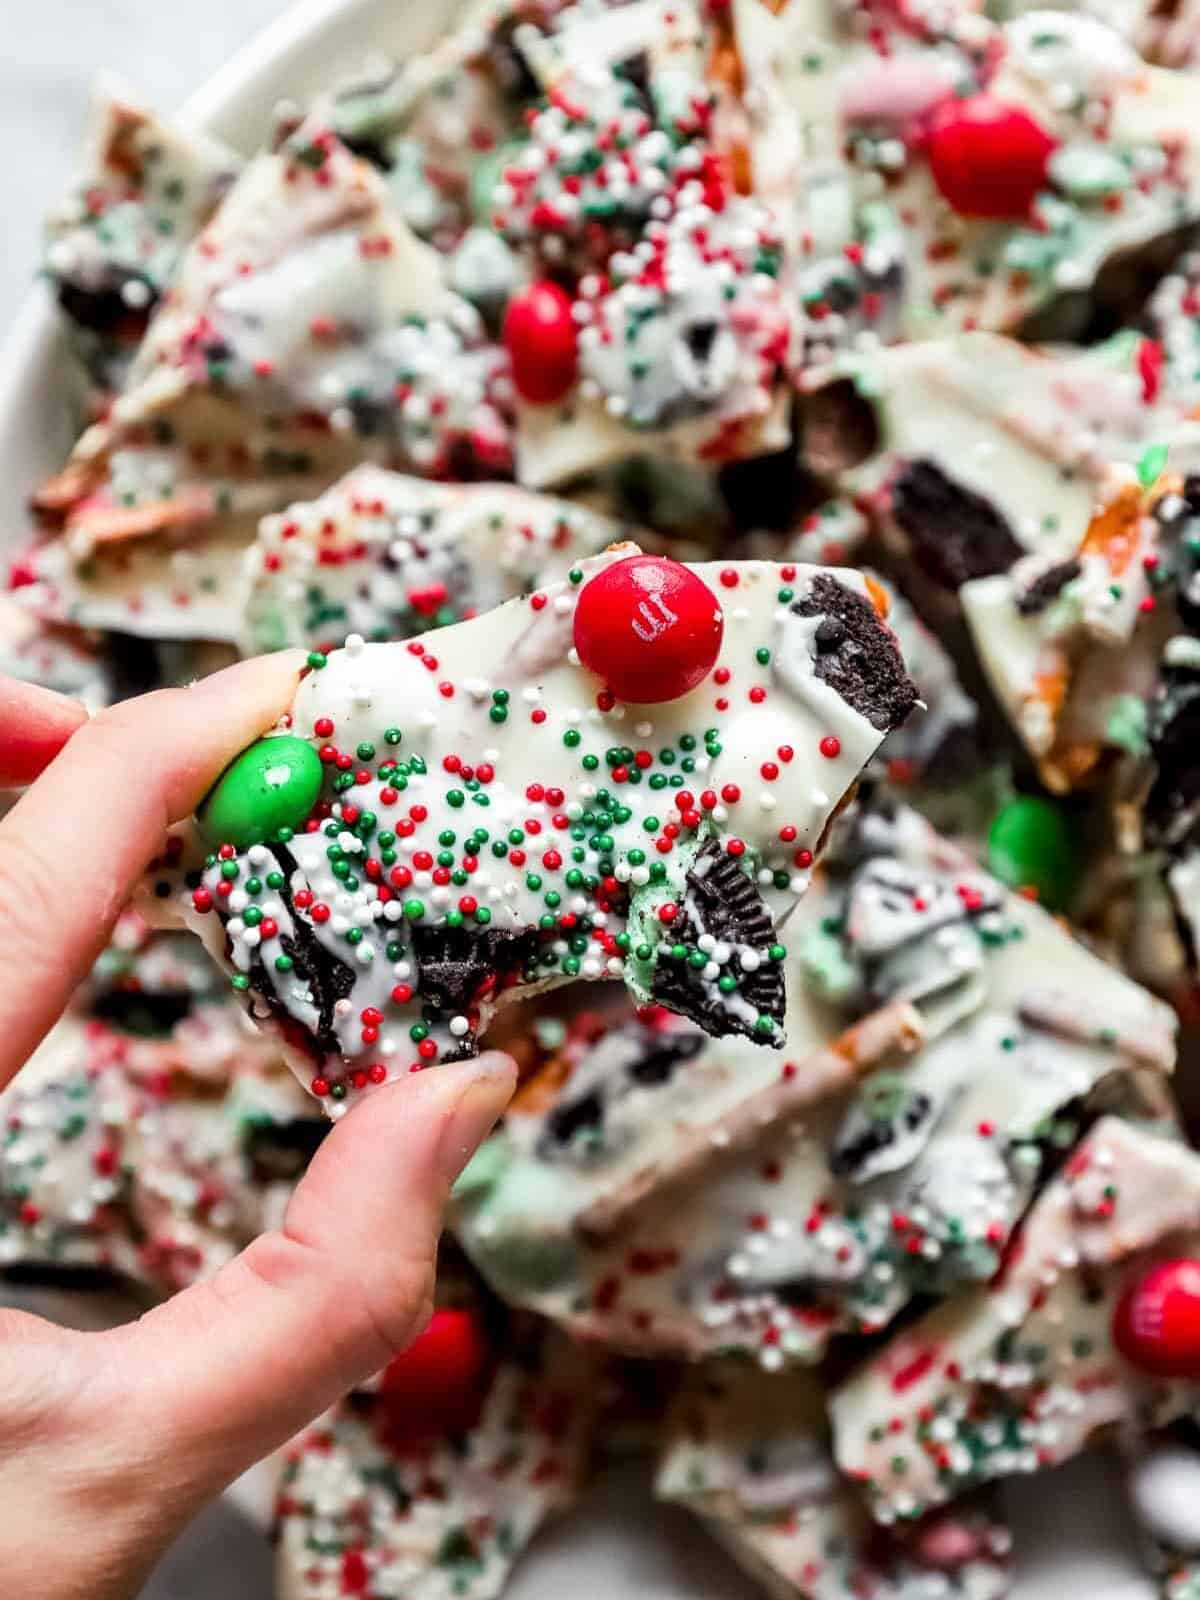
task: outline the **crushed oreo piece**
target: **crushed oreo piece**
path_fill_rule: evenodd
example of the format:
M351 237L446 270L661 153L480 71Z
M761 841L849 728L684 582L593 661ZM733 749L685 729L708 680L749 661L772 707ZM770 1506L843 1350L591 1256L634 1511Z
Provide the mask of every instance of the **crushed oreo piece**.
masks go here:
M587 1129L597 1128L602 1124L604 1116L604 1103L599 1091L593 1090L585 1095L559 1104L546 1117L546 1132L553 1141L560 1144L567 1144L579 1133Z
M905 1083L901 1075L882 1072L870 1079L849 1110L835 1140L829 1158L830 1171L836 1176L858 1184L910 1164L929 1137L937 1114L944 1108L928 1094Z
M466 1015L477 1002L482 989L490 982L502 987L506 980L521 975L537 955L538 937L535 928L519 932L446 926L414 927L412 931L413 953L417 968L417 986L428 1013L439 1018Z
M1200 674L1188 670L1166 668L1158 695L1149 707L1147 732L1150 749L1156 765L1156 774L1144 805L1145 840L1151 848L1174 847L1184 843L1200 816Z
M307 922L291 907L290 890L280 890L282 897L293 913L293 932L279 937L283 952L292 960L295 980L306 985L319 1016L313 1032L320 1048L327 1053L340 1053L340 1042L334 1030L335 1007L338 1001L351 995L355 980L354 970L326 949ZM257 956L250 975L256 992L263 999L290 1037L304 1039L304 1031L297 1028L291 1013L276 993L274 984ZM294 855L284 845L275 845L274 855L288 885L299 871Z
M835 690L850 706L879 730L890 731L904 723L917 701L917 689L907 673L893 634L879 619L867 598L823 572L814 578L807 594L792 605L792 612L803 617L821 616L815 637L817 652L814 670L818 678Z
M161 1038L169 1036L175 1027L187 1017L192 1008L192 996L186 991L164 992L148 992L138 988L118 987L96 996L91 1007L93 1015L125 1033L147 1038Z
M92 273L89 280L63 278L56 286L57 301L65 315L78 326L101 335L118 336L133 344L141 337L159 297L155 285L142 274L113 265L106 265L100 273ZM136 285L144 298L142 304L133 307L124 292L132 285Z
M955 591L970 580L1007 572L1023 553L1006 518L986 499L948 477L934 462L924 459L907 464L893 484L891 498L891 518L910 540L914 559L925 575L945 589Z
M628 1076L641 1086L658 1086L669 1082L678 1067L692 1060L704 1050L707 1040L703 1034L673 1033L653 1033L649 1046L628 1068Z
M763 958L754 971L738 970L735 959L726 970L740 977L737 989L728 996L690 964L686 956L680 961L672 953L674 943L694 950L702 934L709 934L719 941L764 952L776 939L769 911L753 882L715 840L703 847L687 875L686 890L672 928L672 944L660 945L652 993L657 1002L693 1021L715 1038L738 1034L781 1048L786 996L782 963ZM757 1027L759 1018L768 1018L775 1025L769 1035Z
M1078 578L1082 570L1079 558L1071 558L1050 567L1039 574L1017 598L1016 607L1019 614L1026 617L1038 615L1047 609L1058 597L1069 583Z
M850 378L843 378L821 387L805 397L801 407L802 454L805 465L813 472L823 475L835 475L858 466L878 450L881 442L880 424L875 408Z
M245 1136L245 1152L256 1182L295 1182L302 1176L323 1140L331 1129L330 1122L320 1118L306 1119L297 1118L286 1122L256 1121L250 1123Z

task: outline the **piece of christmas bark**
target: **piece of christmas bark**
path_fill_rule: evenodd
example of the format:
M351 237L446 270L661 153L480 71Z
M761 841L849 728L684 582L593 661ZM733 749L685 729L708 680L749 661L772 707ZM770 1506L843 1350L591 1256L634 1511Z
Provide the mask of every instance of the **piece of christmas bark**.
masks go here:
M955 1595L967 1600L996 1600L1010 1592L1009 1552L1012 1538L995 1505L978 1497L897 1535L873 1525L857 1488L839 1473L833 1460L821 1386L807 1375L770 1376L731 1364L707 1364L687 1378L669 1419L656 1480L656 1495L694 1511L717 1540L778 1600L841 1600L850 1595L869 1595L879 1600L919 1600L932 1595Z
M836 1332L878 1333L915 1297L947 1295L995 1273L1010 1234L1045 1175L1088 1118L1113 1107L1154 1125L1174 1126L1165 1086L1173 1056L1171 1011L1087 951L1035 904L1005 891L911 812L883 809L844 822L814 887L789 919L787 1061L741 1040L708 1041L673 1018L649 1016L611 1028L589 1049L575 1039L520 1093L506 1120L459 1182L453 1226L473 1259L503 1295L621 1348L696 1358L737 1349L770 1370L818 1359ZM1088 1016L1078 1014L1077 994L1089 994Z
M365 467L357 469L319 499L264 519L248 563L249 588L242 645L248 655L294 645L321 652L341 646L352 633L375 642L409 638L478 614L565 574L579 559L596 554L622 537L621 525L578 504L503 484L451 485Z
M1063 556L1028 556L1006 573L967 584L960 595L978 655L1012 724L1036 760L1044 783L1059 792L1090 783L1124 757L1139 763L1147 776L1134 782L1140 816L1133 842L1175 847L1187 839L1193 824L1188 717L1193 698L1196 529L1200 527L1200 478L1163 471L1166 451L1150 448L1136 474L1115 474L1087 529L1073 550Z
M572 1503L584 1471L598 1397L596 1362L554 1331L525 1322L486 1324L476 1303L441 1304L425 1333L364 1392L347 1397L288 1452L276 1503L279 1548L277 1578L281 1600L330 1600L352 1593L368 1600L491 1600L503 1591L514 1564L546 1519Z
M403 644L369 645L356 638L332 656L314 655L291 710L288 735L263 739L235 761L200 810L198 827L211 852L180 898L260 1020L273 1026L304 1078L337 1114L364 1089L407 1071L470 1054L498 1001L574 978L623 978L636 997L681 1011L714 1035L739 1034L782 1047L786 996L778 926L804 892L830 820L883 738L908 715L916 695L868 581L855 574L767 563L689 567L621 545L572 569L567 578L480 617Z
M156 306L175 277L182 254L208 221L236 177L243 159L208 135L177 128L107 85L94 104L81 173L70 194L51 211L45 225L44 267L90 377L102 392L118 388Z
M736 10L741 54L764 99L751 144L758 182L776 200L785 237L798 239L805 264L796 276L807 321L798 346L805 352L862 340L923 339L971 328L1059 337L1084 333L1138 301L1137 267L1166 265L1200 206L1187 75L1146 64L1118 32L1095 18L1073 12L1033 11L998 26L960 6L882 17L868 4L834 11L814 0L772 10L757 0L742 0Z
M974 1485L1058 1464L1113 1429L1149 1430L1196 1409L1200 1363L1194 1289L1199 1278L1194 1261L1181 1282L1179 1256L1195 1256L1200 1246L1200 1158L1174 1141L1112 1117L1100 1121L1035 1203L994 1282L937 1308L898 1336L832 1395L831 1408L838 1466L862 1484L877 1518L885 1523L917 1517Z
M692 1L641 0L592 15L573 11L553 34L518 38L546 98L529 119L526 142L501 169L491 198L491 224L517 254L522 282L505 312L504 333L518 398L517 476L533 487L547 486L640 452L718 464L787 446L789 397L783 377L791 340L791 316L780 279L786 268L775 218L755 196L736 146L737 52L715 10L706 20Z
M0 1263L29 1277L83 1267L109 1271L154 1293L171 1293L215 1271L275 1218L299 1170L282 1159L296 1148L296 1125L305 1118L303 1100L291 1076L266 1061L228 1006L209 1006L159 1039L125 1034L98 1020L65 1019L2 1098L6 1132L0 1151ZM222 1051L223 1076L215 1060Z
M1064 560L1073 555L1088 529L1099 495L1110 487L1116 467L1133 468L1151 444L1186 438L1185 405L1146 368L1148 342L1127 334L1088 351L1039 351L995 335L978 333L848 357L810 376L803 406L802 448L811 466L832 473L870 515L926 614L951 615L964 583L1005 573L1025 556Z
M39 491L34 504L53 539L29 552L24 600L45 616L158 637L237 638L242 556L262 515L322 492L364 457L449 479L504 475L509 463L506 361L471 306L443 285L439 257L406 228L377 173L317 120L304 123L275 149L256 156L184 258L177 280L149 327L125 386L104 420L81 438L65 471Z

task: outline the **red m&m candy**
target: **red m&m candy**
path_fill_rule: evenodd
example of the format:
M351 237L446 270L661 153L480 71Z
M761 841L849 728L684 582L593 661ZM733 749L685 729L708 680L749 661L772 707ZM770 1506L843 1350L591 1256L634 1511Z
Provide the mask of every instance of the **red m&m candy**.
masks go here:
M391 1361L381 1377L382 1410L380 1427L389 1445L399 1450L409 1445L420 1445L433 1437L467 1432L478 1422L492 1361L491 1349L479 1318L469 1309L442 1309L435 1311L425 1331L406 1350Z
M982 93L963 99L949 98L932 114L927 133L927 154L936 187L957 213L967 217L1020 220L1026 217L1039 190L1045 185L1048 161L1057 143L1025 109Z
M723 635L723 613L717 597L695 573L679 562L663 557L639 554L617 562L590 580L579 594L574 625L574 642L581 662L622 700L643 704L658 703L678 698L699 685L718 659Z
M503 324L503 341L509 354L514 385L520 397L533 404L549 404L561 399L569 392L575 382L578 358L577 337L570 298L562 288L550 280L538 280L520 291L509 302Z
M1200 1379L1200 1260L1178 1259L1157 1264L1139 1277L1124 1292L1114 1314L1112 1333L1116 1348L1129 1363L1148 1375L1161 1378Z

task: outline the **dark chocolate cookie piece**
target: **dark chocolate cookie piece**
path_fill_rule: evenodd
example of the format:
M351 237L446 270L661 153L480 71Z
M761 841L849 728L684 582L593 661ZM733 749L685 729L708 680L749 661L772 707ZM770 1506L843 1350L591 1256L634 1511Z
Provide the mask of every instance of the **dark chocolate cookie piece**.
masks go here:
M1185 669L1166 669L1160 689L1149 710L1147 735L1157 770L1144 807L1145 842L1153 849L1183 845L1193 830L1200 815L1200 675Z
M301 1177L333 1125L322 1119L295 1118L285 1122L266 1120L250 1122L245 1135L245 1151L254 1179L259 1182L295 1182Z
M671 928L671 942L660 945L652 990L655 1001L696 1023L714 1038L739 1034L780 1049L786 1001L783 965L765 954L776 938L771 916L755 884L715 840L704 846L687 875L686 890ZM704 933L735 947L747 947L763 954L753 971L742 966L736 954L724 971L737 979L737 988L726 996L716 982L705 978L690 959ZM682 957L674 952L682 946Z
M1028 617L1041 614L1056 600L1066 586L1079 577L1082 569L1080 561L1075 557L1047 568L1037 576L1017 598L1016 607L1020 615Z
M801 617L823 617L816 631L816 675L877 729L888 732L904 723L918 699L916 686L908 676L894 635L881 621L867 598L823 572L814 577L807 594L793 604L792 611Z
M322 1051L333 1054L340 1053L340 1043L334 1029L335 1008L338 1001L351 995L355 980L354 970L324 947L310 924L292 907L290 887L280 890L281 897L292 912L293 932L279 935L283 953L292 961L291 981L306 986L319 1016L313 1033ZM288 1036L299 1043L305 1037L291 1013L277 993L275 981L268 973L257 955L249 975L255 992L267 1005ZM277 844L273 848L277 864L288 886L299 872L295 857L285 845Z
M152 282L139 272L108 263L102 269L74 278L64 277L56 285L57 300L64 314L76 325L96 334L122 337L132 345L146 328L159 294ZM125 297L125 290L135 284L143 303L135 308Z
M831 1173L856 1184L910 1163L928 1139L937 1115L944 1107L936 1104L930 1095L905 1082L901 1074L880 1072L871 1079L849 1109L828 1156Z
M879 449L881 438L880 422L875 407L850 378L841 378L824 386L803 397L801 404L801 452L804 463L812 472L824 476L836 476L863 463Z
M538 937L535 928L516 932L484 928L437 926L416 926L412 929L413 954L417 970L417 988L428 1015L446 1018L468 1014L487 985L502 987L506 980L522 975L537 955Z
M988 500L948 477L935 462L921 458L906 465L893 484L891 494L891 519L909 537L915 562L931 580L953 592L970 580L1007 572L1023 552L1006 518Z

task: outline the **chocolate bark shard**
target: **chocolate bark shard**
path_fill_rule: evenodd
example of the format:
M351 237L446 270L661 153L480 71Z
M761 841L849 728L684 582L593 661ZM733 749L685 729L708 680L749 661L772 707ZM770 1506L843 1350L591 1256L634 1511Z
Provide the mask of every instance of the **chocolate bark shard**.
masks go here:
M781 1047L786 995L782 964L765 953L775 942L774 928L769 910L748 874L715 839L704 846L687 874L685 892L671 928L677 944L686 947L682 957L666 944L660 950L653 983L653 999L694 1021L715 1036L737 1033ZM713 939L742 953L728 969L737 979L737 989L728 996L688 960L702 938ZM759 1021L767 1017L775 1027L768 1033Z
M1162 1252L1190 1257L1200 1245L1200 1158L1176 1142L1111 1116L1100 1121L1031 1208L1001 1272L992 1282L937 1308L898 1335L833 1395L831 1407L838 1464L867 1487L875 1517L885 1522L916 1516L973 1485L1063 1462L1118 1425L1157 1426L1196 1407L1196 1384L1151 1378L1124 1360L1112 1345L1111 1324L1120 1293Z
M443 926L415 927L411 935L419 995L436 1016L449 1017L466 1014L475 1006L484 987L503 987L505 982L522 976L538 952L538 937L535 929L512 931Z
M893 635L881 622L869 600L828 574L815 576L807 594L793 604L792 611L800 617L823 617L815 632L815 674L876 728L891 730L903 724L917 702L917 688L908 676Z

